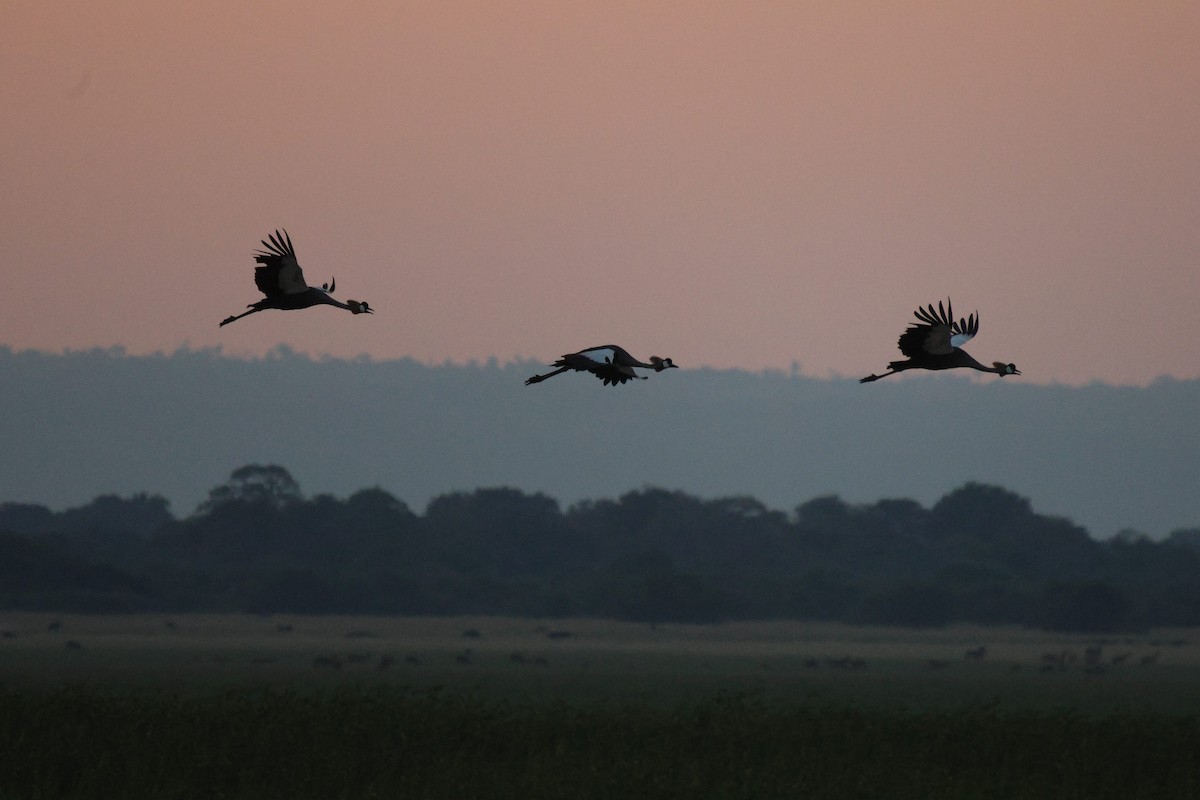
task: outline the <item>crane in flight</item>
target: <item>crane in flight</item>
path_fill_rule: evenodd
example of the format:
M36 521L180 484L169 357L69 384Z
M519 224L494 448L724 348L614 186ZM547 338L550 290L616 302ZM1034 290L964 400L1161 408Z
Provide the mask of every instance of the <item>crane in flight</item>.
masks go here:
M614 345L603 345L564 355L552 365L558 368L549 373L533 376L526 380L526 386L538 383L563 372L570 370L589 372L602 380L605 385L619 385L633 379L647 379L634 371L634 367L650 369L659 372L676 366L670 358L650 357L650 363L643 362L635 358L622 348Z
M335 279L319 288L307 285L296 257L293 245L286 231L277 231L262 243L265 249L255 253L255 261L262 265L255 268L254 280L258 289L265 295L264 299L248 305L249 310L237 315L232 315L220 322L219 327L251 314L268 309L295 310L325 304L349 310L354 314L373 313L367 302L351 300L344 303L332 298L335 287Z
M991 366L984 365L960 348L979 332L979 316L977 312L955 321L949 298L945 306L939 301L936 311L931 303L927 308L919 308L913 313L920 322L911 324L899 337L898 347L906 359L889 363L889 371L879 375L873 374L861 379L860 383L872 382L896 373L910 369L942 370L956 368L969 368L1002 376L1021 374L1012 363L993 362Z

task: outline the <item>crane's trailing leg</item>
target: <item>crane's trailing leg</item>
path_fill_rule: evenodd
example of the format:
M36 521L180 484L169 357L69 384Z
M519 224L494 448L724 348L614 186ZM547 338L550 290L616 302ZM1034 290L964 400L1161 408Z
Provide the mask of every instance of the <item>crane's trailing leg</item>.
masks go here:
M231 315L219 323L219 327L222 327L230 323L263 309L252 306L249 306L250 310L238 315Z
M894 362L889 362L889 370L882 374L873 374L862 379L860 379L860 383L872 382L909 369L911 365L909 361L898 361Z
M529 385L536 384L570 369L572 368L565 366L551 372L541 375L534 375L526 380L525 385Z

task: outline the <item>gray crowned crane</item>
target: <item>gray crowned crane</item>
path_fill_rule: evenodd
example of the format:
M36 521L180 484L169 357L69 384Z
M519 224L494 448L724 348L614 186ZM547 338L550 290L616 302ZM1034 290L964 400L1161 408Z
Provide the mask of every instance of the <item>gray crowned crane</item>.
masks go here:
M526 380L526 386L538 383L563 372L570 370L589 372L602 380L605 385L619 385L633 379L645 380L647 376L641 376L635 373L634 368L652 369L657 372L676 367L671 358L650 357L650 363L639 361L622 348L613 344L585 349L574 353L564 355L552 364L559 369L540 375L535 375Z
M351 300L344 303L331 297L335 287L334 279L320 288L307 286L288 233L277 230L274 235L269 235L270 242L262 240L265 250L255 252L255 261L262 265L255 268L254 282L265 298L247 306L249 310L237 315L232 315L220 322L219 327L251 314L268 309L295 310L325 304L349 310L354 314L374 313L367 303Z
M860 383L871 382L908 369L942 370L956 368L969 368L1002 376L1021 374L1012 363L993 362L992 366L985 366L960 348L979 331L979 312L955 321L949 298L944 308L940 300L936 311L931 303L927 308L919 308L913 313L920 322L911 324L899 337L898 348L908 359L889 363L889 371L879 375L873 374L861 379Z

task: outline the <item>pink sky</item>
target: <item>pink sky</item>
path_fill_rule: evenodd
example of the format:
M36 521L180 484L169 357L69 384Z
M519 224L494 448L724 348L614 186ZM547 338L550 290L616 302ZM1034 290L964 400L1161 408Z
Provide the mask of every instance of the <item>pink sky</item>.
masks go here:
M136 353L221 345L228 354L256 354L282 343L312 354L450 360L538 358L609 342L695 366L787 369L797 361L806 374L860 376L883 369L914 306L952 295L958 312L981 311L982 331L967 349L981 361L1014 361L1030 381L1143 383L1159 375L1200 377L1196 308L1200 303L1200 4L1188 2L532 3L98 3L10 0L0 7L0 258L5 286L0 345L55 350L121 345ZM332 309L256 315L220 330L216 322L259 298L252 281L252 250L274 227L288 227L310 282L337 277L340 297L369 300L377 315L357 317Z

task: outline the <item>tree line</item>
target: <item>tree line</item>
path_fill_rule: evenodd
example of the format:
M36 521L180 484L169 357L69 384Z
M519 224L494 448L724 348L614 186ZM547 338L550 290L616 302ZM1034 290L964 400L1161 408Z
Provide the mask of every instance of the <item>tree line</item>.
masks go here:
M246 465L234 471L191 515L177 519L161 495L101 496L86 505L57 512L35 504L0 503L0 608L89 612L198 612L427 614L502 614L546 617L585 616L654 622L695 622L783 618L933 627L956 622L1022 625L1062 631L1105 632L1200 624L1200 529L1177 530L1161 542L1130 532L1101 542L1067 519L1036 514L1027 499L1001 487L968 482L927 508L906 498L851 505L834 495L811 499L788 513L768 508L752 497L698 498L683 492L646 487L614 499L586 500L566 508L544 494L497 487L440 495L420 514L380 487L363 489L347 497L305 496L288 470L276 465Z

